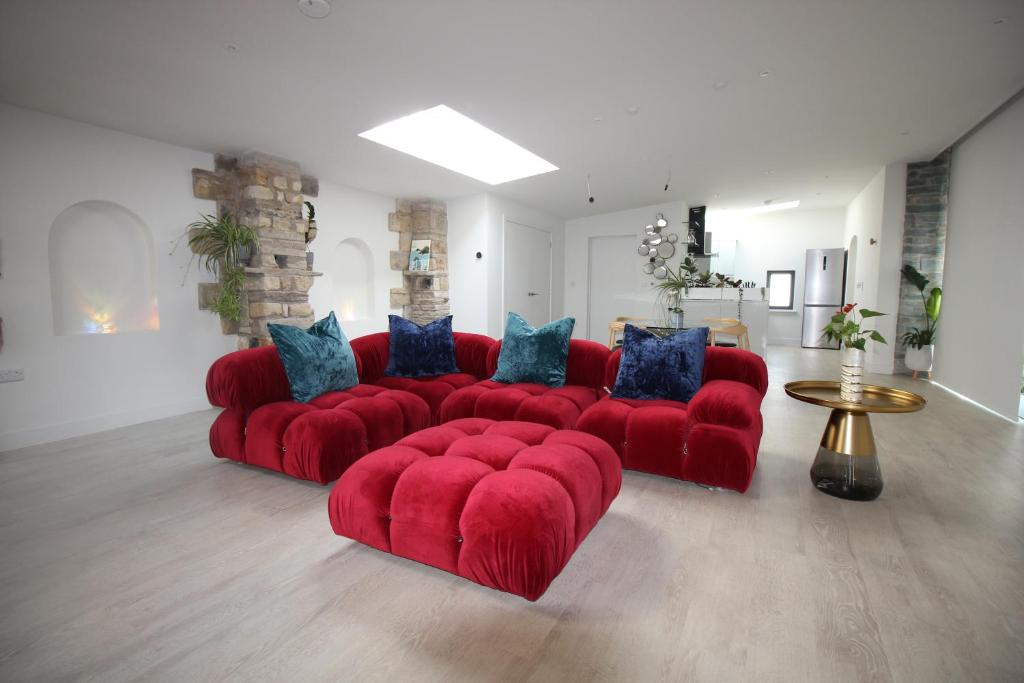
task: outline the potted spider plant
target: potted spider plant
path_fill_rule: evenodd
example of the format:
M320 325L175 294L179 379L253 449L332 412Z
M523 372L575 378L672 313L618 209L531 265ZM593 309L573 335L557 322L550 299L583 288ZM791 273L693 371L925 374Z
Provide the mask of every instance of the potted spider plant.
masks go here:
M905 264L900 272L918 291L922 300L925 317L925 328L914 327L902 335L901 340L906 347L905 362L907 368L913 371L915 376L918 371L930 372L932 368L938 319L941 311L942 291L941 287L933 287L926 294L926 288L931 281L910 264Z
M667 309L671 317L672 325L677 329L682 329L684 325L683 295L691 285L695 274L698 269L696 264L691 257L687 256L680 264L678 270L674 271L666 262L665 267L668 276L657 283L659 301L664 305L667 304Z
M249 263L258 245L258 236L255 230L237 222L232 215L227 213L220 216L202 215L201 219L188 225L188 244L194 254L198 255L202 267L217 277L219 285L217 296L210 308L221 317L222 322L228 327L239 322L242 316L241 297L245 281L245 268Z

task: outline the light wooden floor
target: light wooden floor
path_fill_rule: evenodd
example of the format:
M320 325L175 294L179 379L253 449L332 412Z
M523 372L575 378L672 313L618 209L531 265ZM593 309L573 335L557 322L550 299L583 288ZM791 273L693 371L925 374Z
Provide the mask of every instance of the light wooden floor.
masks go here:
M214 412L204 412L0 455L0 680L191 681L463 680L938 681L1021 681L1024 668L1024 431L922 382L885 378L923 393L931 404L919 415L873 417L887 487L875 503L842 502L813 490L807 472L827 411L786 398L781 387L787 379L834 376L835 353L772 348L765 434L754 484L746 495L712 491L666 479L627 472L619 498L540 602L531 603L333 536L326 515L327 489L212 458L205 437Z

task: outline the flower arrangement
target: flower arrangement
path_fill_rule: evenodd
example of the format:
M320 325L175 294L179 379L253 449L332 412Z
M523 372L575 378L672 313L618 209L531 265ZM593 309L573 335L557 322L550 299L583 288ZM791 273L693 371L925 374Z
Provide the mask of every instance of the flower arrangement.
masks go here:
M887 343L883 336L875 330L865 330L860 328L865 319L881 316L886 314L865 308L856 309L859 304L851 303L839 308L822 331L827 341L840 341L845 347L865 351L866 343L869 339L883 344ZM856 317L859 312L860 318Z

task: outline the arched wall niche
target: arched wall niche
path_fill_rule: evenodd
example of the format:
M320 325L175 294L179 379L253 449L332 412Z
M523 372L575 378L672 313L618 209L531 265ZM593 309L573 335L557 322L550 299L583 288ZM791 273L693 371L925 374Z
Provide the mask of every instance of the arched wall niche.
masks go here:
M154 253L152 237L148 228L138 216L123 206L110 201L90 200L73 204L56 217L49 231L48 253L54 335L109 334L137 331L159 330L158 305L154 282Z
M375 312L374 299L374 279L373 254L366 242L361 239L352 237L341 240L333 251L330 266L330 270L333 288L332 293L332 300L335 311L340 320L360 320L372 318Z

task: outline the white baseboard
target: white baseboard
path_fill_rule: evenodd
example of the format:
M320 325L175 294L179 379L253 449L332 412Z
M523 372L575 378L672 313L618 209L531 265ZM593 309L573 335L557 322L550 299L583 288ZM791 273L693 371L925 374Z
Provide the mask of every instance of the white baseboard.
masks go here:
M57 441L78 436L86 435L173 416L209 409L210 405L205 398L198 398L128 411L98 416L0 434L0 452Z

